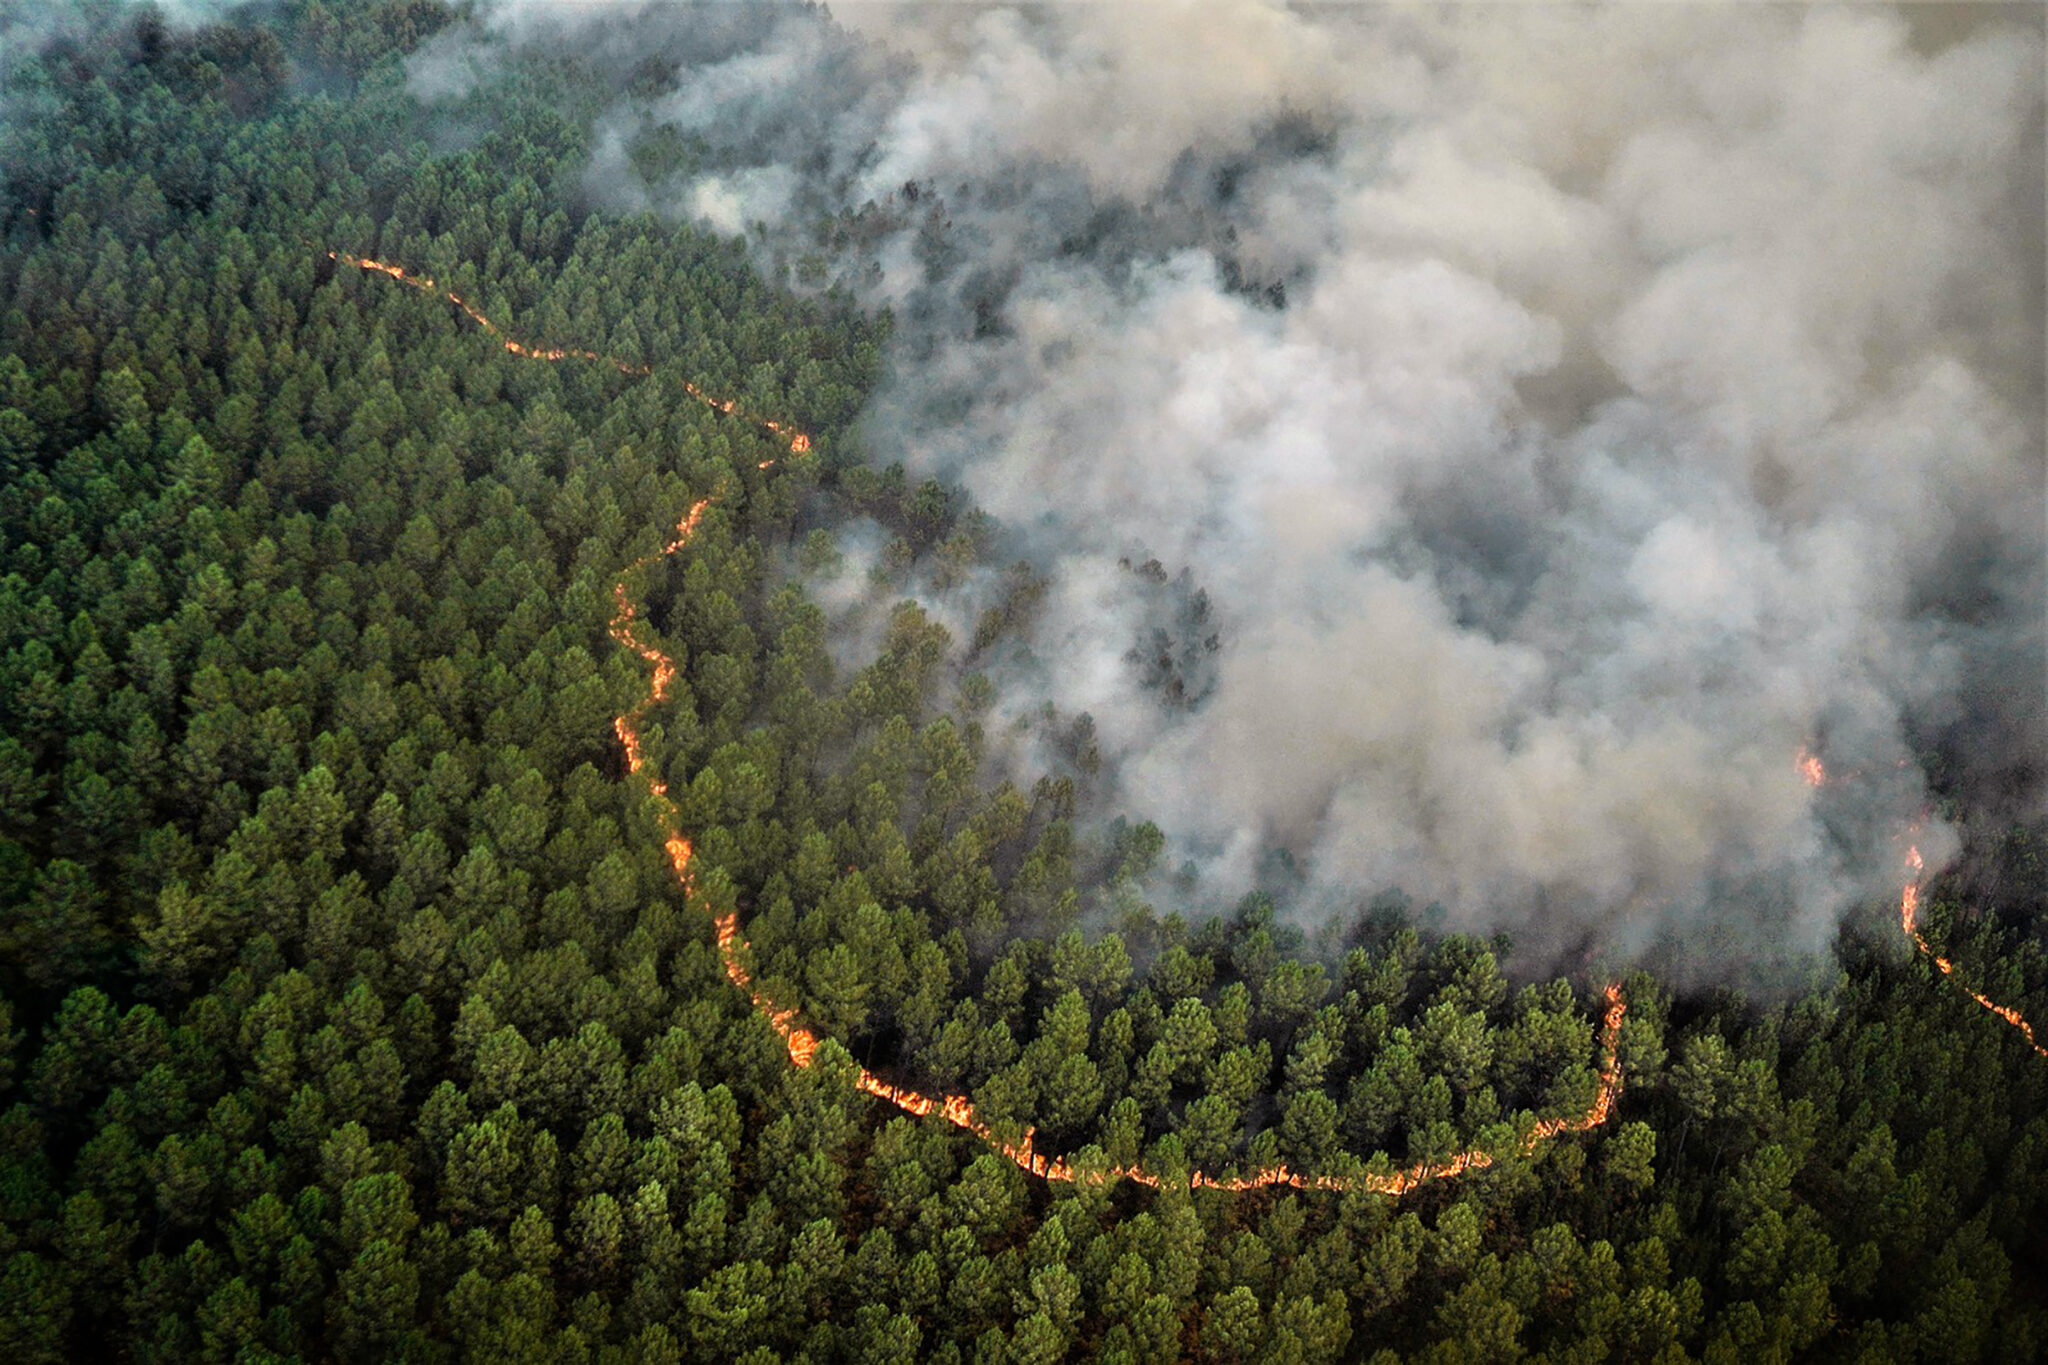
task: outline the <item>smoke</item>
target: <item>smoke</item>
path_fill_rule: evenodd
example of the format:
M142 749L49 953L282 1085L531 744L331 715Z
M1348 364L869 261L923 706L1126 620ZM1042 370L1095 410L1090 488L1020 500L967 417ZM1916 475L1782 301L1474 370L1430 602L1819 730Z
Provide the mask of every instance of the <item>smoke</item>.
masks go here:
M22 80L28 66L48 57L53 50L78 52L109 46L134 61L164 35L184 36L212 24L244 24L268 13L268 0L34 0L34 4L0 0L0 131L45 106L49 96L41 79Z
M141 3L127 3L123 0L40 0L36 3L0 6L0 68L6 68L37 53L58 38L78 38L108 30L134 14L152 15L171 29L192 29L256 7L257 0L145 0Z
M1897 891L1906 826L1936 861L1956 846L1930 805L1923 754L2038 814L2043 758L2042 20L2028 8L1692 6L1297 7L1257 0L1009 7L856 3L812 9L524 3L437 38L412 69L422 97L457 101L510 49L565 55L612 74L622 93L593 128L592 193L741 234L800 284L836 279L898 314L892 374L867 423L878 456L961 482L1049 578L1029 642L991 661L1015 713L1091 714L1110 806L1158 820L1219 899L1245 888L1276 846L1305 872L1292 894L1311 909L1345 909L1390 886L1551 952L1592 944L1697 971L1775 972L1823 947L1848 906ZM1839 779L1810 790L1793 762L1806 743Z

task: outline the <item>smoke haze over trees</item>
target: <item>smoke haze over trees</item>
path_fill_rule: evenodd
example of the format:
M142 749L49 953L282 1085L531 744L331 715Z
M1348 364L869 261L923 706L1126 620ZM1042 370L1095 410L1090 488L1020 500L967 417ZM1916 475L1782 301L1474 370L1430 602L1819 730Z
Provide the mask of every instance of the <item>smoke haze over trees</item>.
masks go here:
M1610 11L978 10L300 0L156 7L91 1L0 10L0 1347L7 1361L828 1362L1690 1360L2033 1361L2048 1355L2048 1069L2022 1030L2048 1018L2048 878L2028 677L2036 322L2002 290L2039 287L2033 11ZM1610 966L1707 920L1680 966L1806 985L1774 996ZM1955 871L1901 885L1904 824L1933 793L1927 852L1965 840ZM1387 902L1302 926L1396 882L1510 934L1485 937ZM1831 769L1815 796L1793 762L1803 742ZM1811 952L1860 885L1867 915Z
M2038 12L1947 7L1296 7L1225 2L1027 7L841 4L831 10L494 3L414 56L410 87L452 112L507 52L544 46L613 76L619 96L594 113L590 193L743 235L798 288L835 282L896 313L891 372L866 425L876 455L961 483L1043 574L1027 640L985 659L1014 715L1092 716L1104 806L1156 819L1227 899L1291 855L1293 895L1320 912L1396 886L1474 928L1512 927L1527 942L1769 969L1811 956L1849 906L1898 883L1901 828L1930 806L1927 763L2008 813L2039 813L2043 799L2042 46ZM1205 651L1129 568L1150 560L1206 595ZM931 598L966 622L1005 592L992 570ZM1856 782L1810 791L1792 761L1803 743ZM1201 676L1163 699L1160 640ZM1938 817L1927 836L1938 861L1955 846Z

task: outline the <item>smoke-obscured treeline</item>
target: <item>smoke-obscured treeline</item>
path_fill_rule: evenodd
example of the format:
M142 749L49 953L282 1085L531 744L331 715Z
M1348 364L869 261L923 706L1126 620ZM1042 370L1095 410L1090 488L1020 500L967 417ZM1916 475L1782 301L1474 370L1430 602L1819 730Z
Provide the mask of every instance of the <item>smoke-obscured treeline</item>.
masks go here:
M1684 998L1633 972L1617 1120L1408 1198L1038 1185L941 1122L900 1117L846 1086L847 1058L929 1088L967 1091L1001 1128L1089 1158L1221 1172L1281 1159L1315 1172L1384 1168L1478 1144L1502 1152L1535 1116L1578 1111L1595 1085L1591 981L1511 981L1512 943L1431 932L1391 904L1312 943L1257 896L1223 919L1179 917L1155 826L1076 827L1069 780L1002 784L994 768L996 694L965 665L1017 627L999 611L968 639L909 604L851 643L827 630L858 523L880 527L875 589L986 571L989 527L959 491L870 463L854 427L891 337L838 295L804 301L763 285L729 242L591 208L583 112L603 102L536 52L486 120L454 132L406 92L402 56L451 17L427 1L359 7L305 0L220 28L94 9L8 47L0 204L0 1046L0 1338L10 1359L655 1361L1786 1359L2030 1360L2047 1350L2048 1068L1902 947L1874 908L1790 1004ZM741 905L764 979L830 1039L807 1072L725 982L709 927L670 880L643 787L624 781L609 722L645 689L640 660L606 641L610 583L701 496L718 497L691 547L650 584L649 618L684 677L643 738L698 841L703 894ZM1980 984L2046 1018L2043 956L1982 911L2037 908L2048 887L2038 845L2016 832L1984 859L1967 908L1936 893L1927 926ZM651 375L512 357L444 303L331 263L329 249L393 259L460 290L514 334L647 362ZM812 432L814 458L795 463L755 428L678 397L685 379ZM1131 570L1202 631L1197 592L1142 561Z
M1090 727L1083 817L1144 810L1211 911L1257 885L1304 922L1398 885L1470 932L1513 931L1528 953L1570 962L1589 944L1706 984L1793 985L1857 905L1898 885L1901 827L1917 821L1922 854L1946 867L1960 840L1935 797L1964 793L1974 819L2042 818L2048 796L2043 383L2043 25L2040 11L2000 5L1295 5L1272 0L1164 0L1150 4L583 4L490 0L419 48L407 84L450 128L488 117L505 78L544 66L582 92L592 200L744 235L758 264L803 291L835 283L898 319L866 428L877 451L964 486L1038 575L1033 609L975 663L1000 683L1000 739L1015 772L1057 762L1075 723ZM930 609L962 628L1009 595L1005 571L915 585ZM1816 796L1792 763L1805 744L1846 777ZM1158 593L1147 562L1187 590Z

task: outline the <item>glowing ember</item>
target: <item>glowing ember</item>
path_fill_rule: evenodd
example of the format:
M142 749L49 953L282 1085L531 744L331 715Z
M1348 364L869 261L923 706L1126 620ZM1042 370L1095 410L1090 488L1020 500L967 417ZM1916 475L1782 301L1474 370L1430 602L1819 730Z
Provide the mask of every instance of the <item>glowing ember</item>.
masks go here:
M1929 958L1942 974L1954 980L1963 993L1980 1006L2020 1032L2028 1044L2039 1056L2048 1057L2048 1047L2044 1047L2037 1038L2033 1026L2013 1007L2001 1004L1963 983L1955 977L1956 967L1950 959L1934 950L1917 926L1924 863L1917 846L1909 846L1906 857L1907 881L1901 896L1900 913L1902 928L1921 953Z
M974 1135L1030 1175L1047 1180L1107 1184L1126 1179L1157 1189L1161 1176L1133 1164L1077 1173L1066 1158L1038 1154L1030 1129L1017 1143L1001 1140L964 1095L930 1096L892 1084L859 1066L853 1079L857 1088L916 1116L935 1115ZM650 665L649 686L638 702L612 722L629 774L640 775L647 763L638 726L650 709L664 701L679 672L674 660L647 638L626 582L633 573L689 545L711 500L694 504L659 551L631 563L613 585L614 613L608 626L611 638ZM1364 1190L1398 1197L1425 1183L1493 1166L1501 1154L1470 1148L1439 1162L1421 1162L1395 1173L1351 1178L1306 1175L1281 1165L1225 1178L1194 1171L1191 1185L1236 1191L1278 1186L1309 1190ZM752 947L741 933L736 911L714 916L715 941L727 978L784 1041L792 1064L805 1069L814 1063L820 1039L799 1023L796 1009L776 1004L755 983L748 964ZM1549 1138L1598 1128L1611 1116L1623 1082L1617 1051L1626 1005L1617 985L1605 988L1598 1089L1592 1104L1581 1115L1546 1118L1535 1124L1513 1149L1527 1155ZM648 375L652 369L583 349L541 349L505 336L490 319L455 293L393 265L330 251L329 258L448 299L515 356L548 361L579 359L609 364L627 374ZM662 779L649 775L647 789L659 808L664 848L677 883L687 900L694 900L693 846L680 828L678 809ZM801 456L813 447L809 436L783 422L751 418ZM736 400L712 397L687 380L682 386L690 396L728 415L738 412Z
M338 263L383 275L424 293L436 294L453 304L510 353L523 358L554 362L579 359L606 364L627 375L641 376L651 375L653 367L579 348L539 348L509 337L486 315L455 292L439 288L431 277L413 275L397 265L359 257L345 252L329 251L326 256ZM793 454L804 454L811 449L811 437L788 424L764 419L749 419L785 443ZM682 386L686 393L716 410L729 415L740 413L737 400L715 398L687 380ZM760 466L765 469L775 462L767 460Z
M1997 1002L1957 980L1954 961L1935 951L1918 926L1925 866L1924 860L1916 844L1909 844L1904 860L1906 877L1900 900L1900 917L1902 929L1920 953L1928 957L1941 974L1954 980L1963 993L1983 1008L2018 1030L2037 1054L2048 1058L2048 1049L2039 1042L2031 1024L2014 1008ZM1819 787L1829 780L1819 758L1802 745L1796 761L1800 772L1810 786ZM1909 840L1918 830L1917 823L1908 834Z
M1085 1178L1099 1184L1125 1179L1156 1188L1161 1177L1134 1164L1078 1173L1067 1160L1034 1151L1034 1134L1027 1129L1020 1142L1005 1141L977 1115L970 1099L961 1095L930 1096L886 1081L864 1067L855 1068L855 1087L916 1116L935 1115L976 1136L1024 1171L1042 1179L1071 1182ZM1195 1171L1191 1184L1238 1191L1274 1186L1324 1190L1361 1189L1398 1197L1424 1183L1490 1167L1498 1154L1473 1148L1436 1163L1420 1163L1392 1174L1347 1178L1305 1175L1279 1165L1224 1179ZM726 976L783 1040L792 1064L802 1069L813 1065L820 1039L799 1023L796 1009L776 1004L756 985L748 964L752 947L741 933L736 912L726 912L714 918L715 939ZM613 722L630 772L639 773L644 761L637 725L677 675L674 662L642 634L640 617L621 576L614 589L615 611L610 628L612 639L651 664L650 685L640 702ZM1526 1154L1551 1137L1595 1128L1610 1118L1623 1081L1616 1050L1627 1006L1617 986L1606 987L1598 1090L1591 1106L1581 1115L1547 1118L1537 1123L1515 1149ZM679 828L677 808L658 781L650 780L650 791L659 801L666 850L676 879L686 898L693 898L692 847ZM687 545L708 503L700 501L678 525L679 534L656 555L630 565L627 574Z

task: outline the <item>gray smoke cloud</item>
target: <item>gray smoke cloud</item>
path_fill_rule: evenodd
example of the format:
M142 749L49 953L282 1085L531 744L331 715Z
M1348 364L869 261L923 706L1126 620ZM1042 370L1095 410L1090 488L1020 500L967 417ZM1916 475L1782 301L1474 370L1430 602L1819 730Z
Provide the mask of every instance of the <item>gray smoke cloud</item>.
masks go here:
M100 0L0 0L0 126L25 113L17 87L21 70L58 42L124 41L133 33L128 24L140 16L154 17L167 32L184 33L216 22L234 22L258 11L261 0Z
M1796 965L1827 942L1848 906L1896 891L1906 827L1937 863L1957 844L1930 804L1919 756L1933 747L2025 813L2039 813L2043 757L2042 20L2032 9L1949 6L1304 7L1254 0L1068 5L576 6L521 0L437 39L412 68L421 97L458 102L508 47L570 51L617 74L623 94L593 128L592 192L740 235L799 284L837 279L899 317L891 375L867 422L877 455L958 481L1044 569L1050 585L1027 646L994 661L1014 713L1091 714L1113 806L1156 819L1221 898L1245 888L1273 847L1293 854L1304 905L1343 909L1389 886L1552 951L1596 941L1700 971ZM1794 764L1812 744L1842 780L1813 791ZM1161 620L1198 589L1202 641ZM1186 584L1164 591L1130 567L1150 560ZM689 149L666 164L642 154L661 135Z

